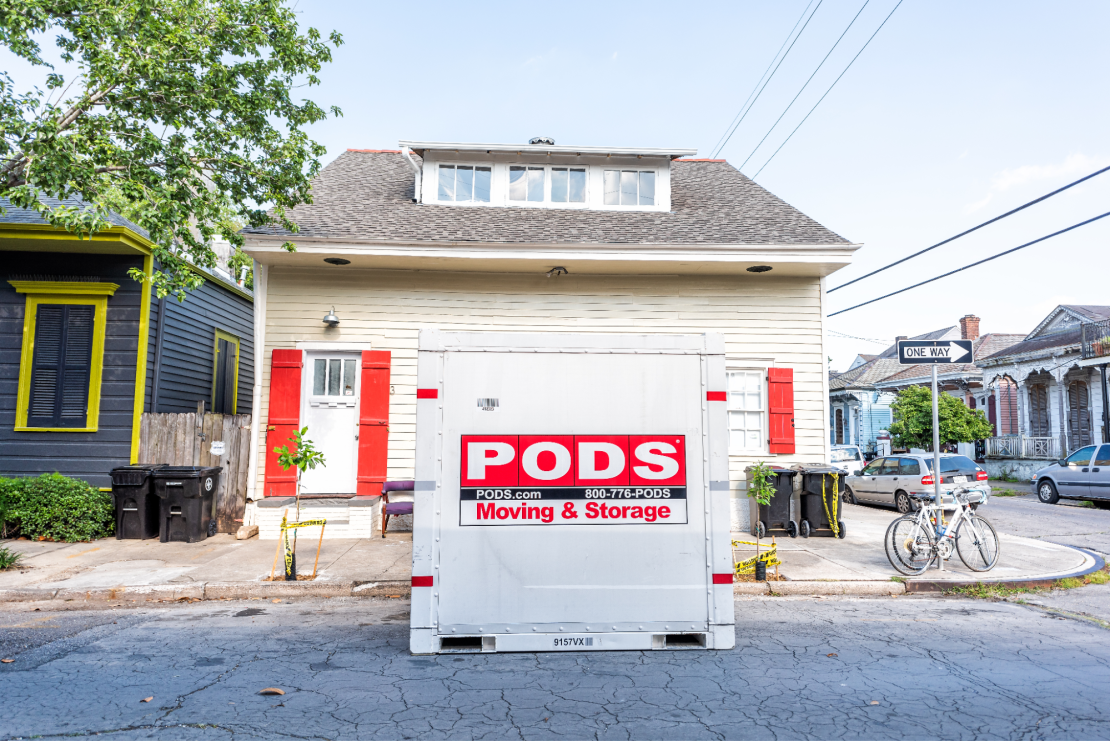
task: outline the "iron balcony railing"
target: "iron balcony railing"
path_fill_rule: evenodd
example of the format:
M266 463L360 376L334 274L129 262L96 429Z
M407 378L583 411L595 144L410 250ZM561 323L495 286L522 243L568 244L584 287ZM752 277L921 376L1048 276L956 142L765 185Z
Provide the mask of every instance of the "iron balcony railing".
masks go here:
M1110 320L1101 320L1103 321L1085 323L1081 324L1082 332L1082 358L1087 359L1110 356Z
M986 439L986 450L985 457L990 458L1011 458L1055 460L1061 457L1059 450L1059 439L1052 437L1034 437L1014 435L1010 436L994 437Z

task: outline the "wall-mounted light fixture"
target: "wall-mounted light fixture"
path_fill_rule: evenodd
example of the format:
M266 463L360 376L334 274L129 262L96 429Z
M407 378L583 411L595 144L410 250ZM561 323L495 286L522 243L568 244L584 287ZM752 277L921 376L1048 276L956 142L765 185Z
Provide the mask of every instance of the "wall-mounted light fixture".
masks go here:
M340 324L340 320L336 315L333 307L329 313L323 318L322 322L329 327L334 328Z
M546 272L546 276L549 278L568 274L567 268L559 266L557 266Z
M768 272L772 270L772 266L760 265L753 266L746 268L747 272L756 273L761 273Z
M350 264L350 260L342 258L331 257L329 258L324 258L324 262L333 265L339 266L346 265Z

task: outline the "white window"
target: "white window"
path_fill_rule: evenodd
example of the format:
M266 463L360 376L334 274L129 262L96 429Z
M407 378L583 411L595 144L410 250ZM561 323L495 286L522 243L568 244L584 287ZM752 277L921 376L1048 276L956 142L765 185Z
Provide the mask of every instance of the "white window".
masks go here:
M314 362L312 396L355 396L357 361L353 359L326 358L316 358Z
M489 202L491 189L491 167L485 167L446 165L440 165L438 171L438 200L452 202Z
M509 176L509 201L541 202L545 200L544 194L545 190L545 168L541 166L511 166Z
M730 452L757 452L765 449L764 419L764 371L752 370L750 371L732 371L728 373L727 413L728 419Z
M655 171L619 170L604 170L604 206L655 206L655 183L656 175Z
M568 168L552 167L551 172L551 201L558 203L584 203L586 199L586 170L582 168Z

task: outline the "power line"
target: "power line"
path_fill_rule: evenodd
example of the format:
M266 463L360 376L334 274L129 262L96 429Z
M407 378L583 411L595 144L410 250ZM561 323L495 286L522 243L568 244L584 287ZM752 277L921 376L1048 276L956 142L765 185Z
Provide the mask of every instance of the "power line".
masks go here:
M910 290L993 260L1019 250L1073 230L1101 219L1110 216L1110 211L1058 231L978 261L896 291L828 315L830 317L847 312Z
M1018 212L1024 209L1041 202L1070 188L1105 172L1110 171L1109 165L1058 189L1022 205L1014 209L940 242L839 286L828 290L828 294L874 275L957 239Z
M850 335L832 330L826 330L831 334L839 336L839 337L853 339L870 342L886 346L893 344L890 340L881 340Z
M774 56L766 69L759 79L746 100L732 121L726 129L726 131L718 141L714 148L714 156L723 147L725 139L734 125L738 125L738 119L745 110L759 86L767 75L787 44L793 36L799 25L805 17L814 0L810 0L808 4Z
M775 157L778 153L800 128L851 67L898 8L902 4L903 0L899 0L898 4L884 20L843 71L806 115L798 125L771 156L761 167L754 177L757 177Z
M751 103L746 110L742 109L742 115L738 114L738 118L727 133L722 142L721 141L712 155L715 158L727 143L747 114L755 104L760 96L796 43L823 2L823 0L818 0L817 5L809 16L800 30L791 42L789 47L775 65L774 69L762 84Z
M810 76L799 91L756 146L744 161L738 169L742 170L770 135L816 75L867 6L871 0L865 0L863 5L825 56L815 70Z

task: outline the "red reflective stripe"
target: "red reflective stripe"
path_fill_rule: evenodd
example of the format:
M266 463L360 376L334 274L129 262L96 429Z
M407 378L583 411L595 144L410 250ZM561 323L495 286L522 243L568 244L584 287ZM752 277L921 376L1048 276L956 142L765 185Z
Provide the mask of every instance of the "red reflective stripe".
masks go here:
M713 574L713 584L732 584L734 581L734 577L732 573L726 573L724 574Z
M723 391L707 391L707 401L727 401L727 392Z
M411 587L433 587L433 576L413 576L411 580Z
M438 389L417 389L417 399L434 399L438 398Z

